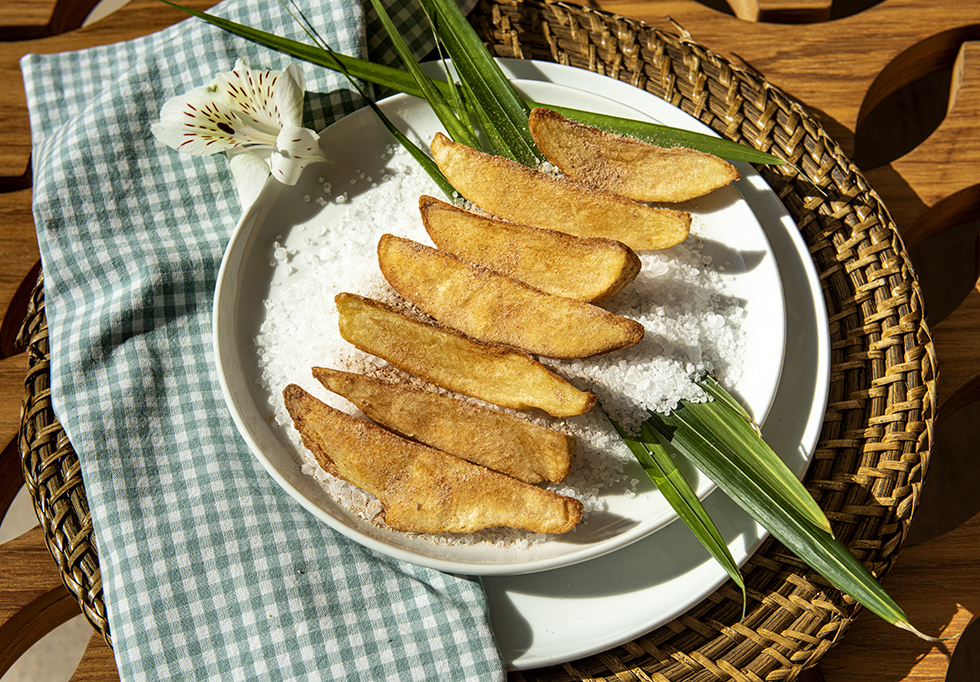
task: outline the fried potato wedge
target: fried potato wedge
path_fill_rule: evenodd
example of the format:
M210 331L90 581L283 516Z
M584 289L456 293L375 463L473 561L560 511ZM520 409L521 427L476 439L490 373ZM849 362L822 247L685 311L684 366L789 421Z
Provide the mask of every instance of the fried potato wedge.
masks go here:
M502 219L534 227L556 230L582 237L597 237L618 240L636 251L667 248L683 241L689 233L692 215L683 211L652 207L621 196L533 169L501 157L492 156L453 141L438 132L431 144L431 151L439 168L460 194L484 210Z
M681 147L665 148L603 131L568 119L549 109L536 108L531 111L529 125L532 136L544 156L568 178L602 190L615 193L640 201L663 202L681 202L705 195L738 179L741 175L733 165L717 156Z
M634 345L643 338L644 327L637 322L584 302L545 293L504 275L463 260L449 253L403 238L385 233L377 246L381 272L392 287L408 301L443 324L481 341L510 345L540 356L564 359L591 357Z
M454 331L426 324L382 303L350 293L342 293L334 297L339 313L340 334L347 341L363 351L381 358L400 369L436 385L501 406L521 410L540 409L555 417L575 416L590 411L596 402L594 395L581 391L526 354L510 347L479 343Z
M528 284L547 293L590 302L608 298L634 280L642 264L634 251L620 242L607 239L576 237L566 233L524 226L494 219L461 209L424 194L420 199L420 212L427 233L438 248Z
M507 413L486 408L450 395L417 388L398 382L326 368L313 367L313 376L329 390L348 399L372 420L397 433L468 461L532 484L545 481L558 482L567 475L576 443L574 438Z
M407 440L383 428L346 414L323 403L292 383L284 389L283 399L304 444L326 471L374 495L383 505L386 525L397 530L427 533L467 533L493 527L508 527L549 534L565 533L573 529L582 517L581 502L528 484L468 462L433 448Z

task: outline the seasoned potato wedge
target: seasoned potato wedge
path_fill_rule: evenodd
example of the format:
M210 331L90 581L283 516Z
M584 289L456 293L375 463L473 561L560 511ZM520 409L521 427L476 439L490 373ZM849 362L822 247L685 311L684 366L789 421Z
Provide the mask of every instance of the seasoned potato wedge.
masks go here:
M407 239L385 233L378 242L379 263L382 273L391 286L408 301L443 324L481 341L510 345L540 356L565 359L590 357L634 345L643 338L644 327L637 322L577 300L547 294L518 281L461 259L451 254Z
M699 197L739 179L740 174L732 164L714 155L679 147L665 148L603 131L568 119L549 109L534 108L529 119L530 131L539 149L567 178L604 190L642 201L663 202L680 202Z
M436 385L501 406L521 410L540 409L555 417L567 417L589 412L595 404L595 396L579 390L529 356L512 348L496 345L479 343L456 332L426 324L410 317L385 304L350 293L341 293L334 298L339 312L340 335L347 341L363 351L382 358L394 366Z
M332 369L313 367L313 374L325 387L351 401L369 418L395 432L458 457L529 483L558 482L567 475L575 448L574 438L503 412L482 407L447 394L412 387L402 383Z
M667 248L683 241L689 233L692 218L688 212L648 206L621 196L539 171L501 157L492 156L453 141L438 132L430 146L438 167L460 194L484 210L500 218L529 226L556 230L582 237L598 237L618 240L636 251Z
M377 497L382 504L386 524L393 529L422 533L471 532L492 527L509 527L550 534L569 532L581 519L582 505L575 499L562 496L468 462L433 448L407 440L379 427L341 412L323 403L292 383L283 390L284 402L305 445L324 469Z
M597 301L615 294L632 281L640 271L640 260L630 248L618 241L594 238L585 239L561 232L530 227L497 220L464 210L429 196L421 196L420 210L426 231L438 248L528 284L547 293L585 301Z

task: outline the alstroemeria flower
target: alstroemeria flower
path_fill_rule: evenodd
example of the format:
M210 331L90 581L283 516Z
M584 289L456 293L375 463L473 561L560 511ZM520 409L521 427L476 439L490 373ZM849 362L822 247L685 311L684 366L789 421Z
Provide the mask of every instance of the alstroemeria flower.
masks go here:
M319 134L301 126L305 83L302 71L293 63L283 71L250 69L240 58L232 71L217 74L213 83L169 99L162 108L159 122L152 125L152 133L162 143L181 152L193 155L210 155L221 152L227 152L242 205L247 207L252 202L270 174L284 184L294 185L305 167L313 162L328 161L319 146Z

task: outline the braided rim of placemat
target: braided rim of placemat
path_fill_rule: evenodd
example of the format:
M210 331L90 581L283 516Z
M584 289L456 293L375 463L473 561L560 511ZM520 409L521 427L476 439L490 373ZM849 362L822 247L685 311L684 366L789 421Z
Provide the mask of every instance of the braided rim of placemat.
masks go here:
M98 554L78 458L64 430L54 414L51 401L48 329L44 307L43 273L33 289L25 320L18 337L18 345L27 349L28 363L19 437L19 448L25 482L30 494L50 552L59 566L66 587L77 599L82 612L111 646L111 640L104 601Z
M879 198L859 172L805 108L756 73L703 47L682 29L678 35L658 30L637 21L567 3L536 0L484 0L470 19L497 56L552 61L601 73L649 91L701 120L723 136L784 158L803 171L765 166L757 168L794 218L816 264L829 314L831 346L830 394L821 434L805 483L832 523L836 534L879 578L893 565L915 508L928 463L935 406L936 359L925 319L921 292L895 225ZM540 681L595 679L717 680L788 680L819 661L855 617L859 607L807 567L780 544L770 538L743 568L750 601L743 621L741 594L730 582L676 620L616 649L561 666L514 674L513 678Z
M470 19L498 56L553 61L593 70L641 87L700 119L724 136L786 158L804 173L770 167L758 168L794 218L810 250L819 273L830 318L831 354L830 398L818 444L805 483L833 523L836 535L880 578L893 565L906 532L928 464L935 407L935 356L918 285L895 225L875 192L822 128L801 105L749 69L735 65L687 36L666 33L632 20L561 2L482 0ZM656 679L670 682L704 680L789 680L819 660L855 618L858 606L771 539L744 565L750 608L742 621L741 592L729 582L676 620L615 649L563 665L512 674L513 679L534 681ZM20 442L24 473L51 551L86 617L111 645L94 538L77 456L51 409L47 331L42 284L39 280L22 334L30 352Z

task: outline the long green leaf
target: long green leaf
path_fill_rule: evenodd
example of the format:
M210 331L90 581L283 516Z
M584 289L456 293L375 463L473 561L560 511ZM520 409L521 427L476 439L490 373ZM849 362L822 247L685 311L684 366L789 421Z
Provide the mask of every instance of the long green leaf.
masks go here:
M819 528L829 533L833 531L823 511L798 479L765 441L747 411L725 391L713 377L707 376L699 383L713 399L703 403L687 403L680 412L678 418L686 420L689 416L703 425L703 432L712 434L720 452L730 459L730 465L746 467L783 497L786 504L794 507Z
M536 166L542 159L530 134L527 122L529 109L512 84L489 53L454 0L419 0L435 23L435 29L462 81L474 93L472 105L480 107L483 111L479 118L490 122L499 137L505 141L506 148L496 150L497 154L502 155L529 166Z
M447 96L452 102L457 111L462 112L467 111L466 103L462 91L462 84L458 83L456 79L452 77L452 72L449 60L445 52L444 46L439 38L435 28L435 23L433 18L429 14L423 6L423 11L430 25L435 42L436 50L439 56L438 58L444 72L447 76L443 89L448 90L449 94ZM429 79L439 87L444 83L435 79Z
M341 72L365 100L385 127L431 177L449 199L455 195L455 189L430 157L416 145L399 129L392 122L356 80L337 59L337 55L326 42L318 39L313 30L301 17L296 16L290 8L285 4L285 0L280 0L284 7L316 44L320 54L337 62L337 70Z
M625 435L624 440L658 486L662 485L697 535L716 545L721 535L711 538L711 520L701 516L689 499L693 493L676 471L667 449L671 448L687 456L725 492L777 538L826 579L887 621L930 640L912 627L904 613L849 550L822 529L825 520L814 519L813 512L796 492L787 493L784 477L768 471L770 464L763 455L764 465L749 464L730 450L744 448L751 454L761 440L753 430L751 437L739 435L743 429L752 429L751 423L727 394L721 393L713 406L704 409L685 402L669 415L655 415L644 425L642 442ZM521 100L452 0L420 0L435 20L436 33L446 47L469 95L480 109L477 118L509 144L523 145L529 103ZM424 94L409 74L291 41L160 0L243 37L310 62L344 72L357 86L351 75L415 95ZM650 131L673 143L697 149L705 136L629 121L617 120L606 129L643 138ZM710 152L731 160L781 164L780 160L733 143L727 143ZM594 124L600 116L557 108L571 118ZM538 158L532 142L527 159L508 151L510 157L533 166ZM435 166L421 150L410 144L406 148L422 156L422 167ZM381 113L379 108L367 98L398 139L404 139ZM505 101L502 107L493 106L492 98ZM433 81L436 88L451 87L446 83ZM733 153L716 150L731 144ZM739 149L749 149L741 159Z
M529 106L549 108L570 119L610 132L642 140L661 147L684 147L712 154L729 160L772 165L783 165L785 161L767 153L739 143L714 136L648 122L622 118L600 113L583 111L551 104L528 101Z
M169 0L159 1L243 38L303 61L335 71L346 71L352 76L392 90L423 98L423 94L408 72L339 53L324 55L318 47L283 37L193 9L184 7ZM707 135L645 122L618 118L545 103L526 101L528 108L535 106L549 107L574 120L664 146L682 146L716 155L731 161L776 165L785 164L782 159L742 144ZM447 95L451 86L445 81L432 80Z
M509 147L508 142L495 126L488 113L483 107L472 105L476 98L469 86L464 82L462 86L465 100L468 104L467 111L478 123L487 143L484 151L495 154L506 154Z
M395 138L413 157L422 168L433 180L450 201L454 199L457 193L453 186L444 175L432 158L428 155L398 129L375 103L369 100L369 104L389 131Z
M659 439L640 441L629 434L615 420L609 419L615 429L648 476L683 521L716 561L720 564L743 593L743 619L747 603L747 594L743 578L736 563L719 531L688 482L683 476L667 449L667 445Z
M471 147L478 147L478 142L470 126L463 123L459 118L457 112L449 105L440 89L433 83L431 78L424 72L395 26L381 0L370 0L382 24L403 63L430 106L451 138L456 141Z
M677 413L685 410L683 406L669 415L654 415L646 424L693 462L735 501L774 536L826 579L887 622L911 631L925 639L930 639L913 628L904 612L849 550L829 534L817 528L794 507L783 505L778 494L763 481L740 469L733 469L720 476L718 470L709 470L701 466L705 459L701 453L712 448L711 435L702 433L676 417Z

